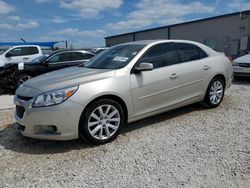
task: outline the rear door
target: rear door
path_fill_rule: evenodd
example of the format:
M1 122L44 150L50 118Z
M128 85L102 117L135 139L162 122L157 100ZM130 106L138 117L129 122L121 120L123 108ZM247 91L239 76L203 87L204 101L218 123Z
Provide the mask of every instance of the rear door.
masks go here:
M137 64L144 63L153 63L154 69L150 71L144 71L137 73L131 73L131 84L135 116L139 116L148 113L173 105L177 104L180 100L180 96L181 78L179 64L178 65L179 60L173 43L162 43L154 46L149 49L142 57Z
M204 51L197 46L192 44L186 43L176 43L176 45L180 59L181 60L180 67L182 78L181 97L183 102L188 101L197 100L204 92L204 87L206 78L209 73L210 66L208 56Z
M38 57L42 54L39 53L39 51L38 47L34 46L29 46L31 47L25 47L24 52L23 61L26 62L30 62L37 57Z

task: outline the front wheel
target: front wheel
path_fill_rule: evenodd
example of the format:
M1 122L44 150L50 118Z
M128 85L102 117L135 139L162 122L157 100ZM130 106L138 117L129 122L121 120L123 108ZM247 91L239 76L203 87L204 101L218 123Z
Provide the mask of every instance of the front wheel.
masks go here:
M30 75L24 74L22 74L18 76L17 81L17 87L18 87L24 83L26 81L32 78Z
M223 99L224 95L225 87L225 83L221 78L217 77L210 82L210 83L207 90L206 95L204 100L207 105L211 108L214 108L219 106Z
M89 106L87 108L83 113L80 120L79 129L79 137L88 142L95 144L103 144L109 142L115 138L116 138L119 133L121 128L125 123L125 118L124 111L119 103L113 100L109 99L102 99L100 100L95 102Z

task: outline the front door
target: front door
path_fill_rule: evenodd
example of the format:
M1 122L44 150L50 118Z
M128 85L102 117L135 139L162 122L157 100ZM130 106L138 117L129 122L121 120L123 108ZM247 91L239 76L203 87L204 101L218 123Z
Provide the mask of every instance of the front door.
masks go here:
M49 72L55 70L61 69L62 68L66 68L67 66L67 64L70 60L70 52L62 52L60 53L55 55L51 57L48 61L48 65L45 69L45 72Z
M138 62L137 66L141 63L153 63L154 69L150 71L142 71L138 73L131 73L131 85L134 107L134 111L135 117L149 113L154 111L163 109L163 108L177 104L180 100L180 93L181 79L180 68L178 63L178 59L175 48L173 43L162 43L154 46L149 49Z
M18 47L14 48L7 53L7 55L10 55L6 57L5 58L5 63L16 63L25 62L29 62L29 57L26 57L26 47Z

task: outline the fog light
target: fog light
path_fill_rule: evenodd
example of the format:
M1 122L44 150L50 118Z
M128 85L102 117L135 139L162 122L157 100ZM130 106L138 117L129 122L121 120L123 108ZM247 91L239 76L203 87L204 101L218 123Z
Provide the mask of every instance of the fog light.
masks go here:
M35 126L34 132L36 133L34 134L59 134L57 131L57 127L53 125L37 125L39 126Z
M53 133L57 132L57 127L52 125L48 125L50 126L47 126L47 132L49 132Z

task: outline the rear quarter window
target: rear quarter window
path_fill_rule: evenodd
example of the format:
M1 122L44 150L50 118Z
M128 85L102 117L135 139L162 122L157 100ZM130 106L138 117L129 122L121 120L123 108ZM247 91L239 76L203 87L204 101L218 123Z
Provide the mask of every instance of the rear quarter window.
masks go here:
M185 62L197 60L202 59L206 57L208 57L208 56L202 49L197 46L192 44L182 43L176 43L176 44L181 61L181 62Z

